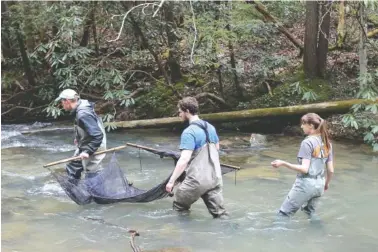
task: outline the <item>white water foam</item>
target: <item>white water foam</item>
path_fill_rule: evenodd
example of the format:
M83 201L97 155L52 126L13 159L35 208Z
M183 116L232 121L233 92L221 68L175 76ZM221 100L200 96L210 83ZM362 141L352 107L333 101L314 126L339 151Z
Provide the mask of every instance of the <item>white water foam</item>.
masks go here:
M37 195L56 196L65 196L66 194L59 184L53 183L47 183L49 184L44 184L42 187L34 188L27 190L28 193L33 195Z
M30 180L31 181L36 179L39 178L45 177L49 175L49 173L44 173L37 175L32 175L22 174L14 173L7 171L3 170L2 169L1 174L10 177L18 177L26 180Z

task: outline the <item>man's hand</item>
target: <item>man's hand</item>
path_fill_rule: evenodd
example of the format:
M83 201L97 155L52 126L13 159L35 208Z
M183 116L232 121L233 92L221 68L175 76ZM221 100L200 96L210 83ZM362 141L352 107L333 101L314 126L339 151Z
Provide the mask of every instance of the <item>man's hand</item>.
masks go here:
M170 193L170 191L171 193L174 185L174 182L169 181L166 185L166 191Z
M78 144L76 137L74 140L74 145L77 146Z
M82 154L81 152L79 156L82 158L80 159L88 159L89 158L89 154L85 152L82 152Z

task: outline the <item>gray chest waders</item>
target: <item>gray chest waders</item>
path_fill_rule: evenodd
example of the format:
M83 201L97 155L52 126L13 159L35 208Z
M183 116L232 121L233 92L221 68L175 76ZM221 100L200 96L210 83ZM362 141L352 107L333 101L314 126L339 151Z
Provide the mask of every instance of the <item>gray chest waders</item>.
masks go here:
M210 143L207 127L196 123L191 123L205 130L207 143L198 150L193 153L192 159L186 171L186 176L184 180L177 189L175 193L175 199L173 203L173 209L180 211L189 210L192 204L197 201L201 196L210 213L215 218L226 214L223 201L222 188L223 184L218 151L214 143Z
M324 171L325 163L328 157L325 157L322 142L320 142L319 145L321 149L320 154L320 158L312 156L310 162L310 166L307 174L298 174L296 180L286 198L280 208L280 213L289 216L294 215L302 206L302 210L311 216L315 212L315 208L317 203L324 192L325 181L324 176Z

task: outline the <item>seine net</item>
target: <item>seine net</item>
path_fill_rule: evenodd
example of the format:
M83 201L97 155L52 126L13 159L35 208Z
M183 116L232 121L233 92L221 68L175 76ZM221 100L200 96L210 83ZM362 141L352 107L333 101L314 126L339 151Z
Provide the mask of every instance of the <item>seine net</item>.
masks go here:
M140 189L136 187L128 181L124 173L118 163L114 152L109 162L102 171L101 170L96 173L87 173L84 179L77 179L70 177L64 172L53 171L52 174L69 197L76 203L80 205L84 205L93 202L100 204L109 204L118 202L141 203L149 202L174 195L169 193L165 189L171 174L159 184L148 190ZM162 157L169 157L173 158L176 163L180 156L180 152L147 150ZM225 174L235 170L221 165L222 174ZM185 171L176 182L179 183L183 181L185 177ZM75 165L74 161L70 164Z

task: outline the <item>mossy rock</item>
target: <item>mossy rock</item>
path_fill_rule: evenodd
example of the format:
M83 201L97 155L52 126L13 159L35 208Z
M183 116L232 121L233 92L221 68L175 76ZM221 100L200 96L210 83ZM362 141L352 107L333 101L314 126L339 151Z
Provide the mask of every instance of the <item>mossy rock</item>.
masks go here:
M251 144L250 143L249 141L250 137L246 135L242 136L225 137L220 140L220 145L221 149L225 149L239 147L247 147Z
M288 77L283 76L281 77L285 80L284 84L277 87L272 91L273 95L266 94L256 99L250 103L250 108L278 107L287 106L310 103L315 101L309 101L303 100L303 93L299 94L295 91L295 87L292 86L293 83L298 83L301 88L307 91L311 90L317 97L315 102L320 102L329 100L332 94L332 89L330 85L327 80L319 79L307 80L302 70L298 72L292 76Z

